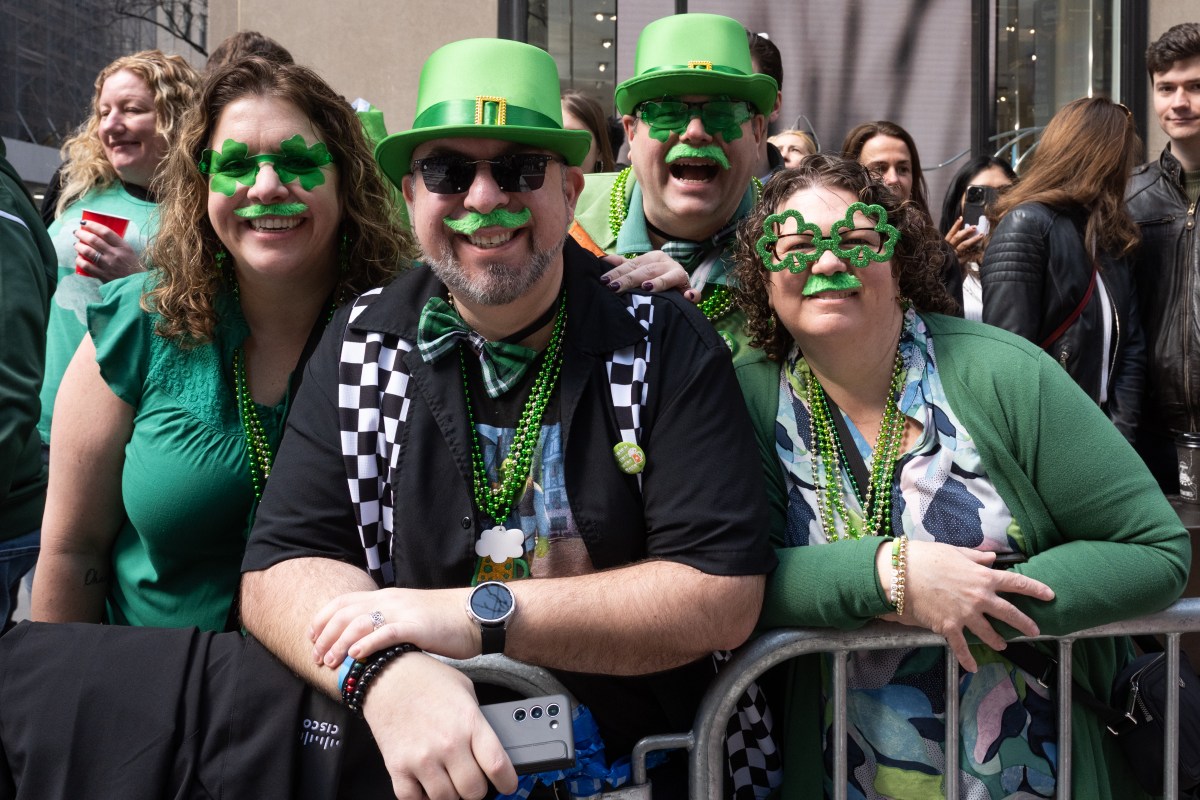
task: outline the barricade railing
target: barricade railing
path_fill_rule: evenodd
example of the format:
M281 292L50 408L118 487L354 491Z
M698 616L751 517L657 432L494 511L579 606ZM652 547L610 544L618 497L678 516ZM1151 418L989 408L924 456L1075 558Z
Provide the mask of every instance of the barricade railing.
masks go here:
M900 649L935 645L946 649L945 774L959 774L959 664L939 634L895 623L873 622L853 632L819 628L795 628L770 631L748 642L722 669L701 702L692 733L676 737L660 737L677 747L690 746L689 782L691 798L716 798L722 795L726 769L723 736L737 700L756 678L780 663L802 655L821 652L839 654L869 650ZM1061 636L1022 637L1012 641L1057 641L1057 685L1056 689L1058 744L1057 798L1070 798L1072 779L1072 648L1075 640L1150 633L1166 635L1167 707L1163 797L1178 796L1179 696L1179 653L1181 633L1200 631L1200 598L1182 600L1162 612L1100 626ZM832 673L834 716L833 739L835 744L833 789L835 800L844 800L847 795L847 659L834 657ZM946 800L958 800L959 780L944 780ZM658 749L651 736L649 749Z

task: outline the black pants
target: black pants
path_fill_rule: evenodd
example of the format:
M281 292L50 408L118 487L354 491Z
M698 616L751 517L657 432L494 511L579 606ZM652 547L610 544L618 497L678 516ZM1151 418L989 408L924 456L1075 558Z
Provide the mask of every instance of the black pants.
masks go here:
M0 639L0 799L149 798L392 798L390 781L367 727L341 706L302 682L254 640L237 634L76 624L22 623Z

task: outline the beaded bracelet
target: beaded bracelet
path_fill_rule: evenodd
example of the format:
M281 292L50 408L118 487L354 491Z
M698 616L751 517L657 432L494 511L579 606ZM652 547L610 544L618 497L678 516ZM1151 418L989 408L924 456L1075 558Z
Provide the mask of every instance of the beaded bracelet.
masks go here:
M344 704L357 716L363 717L362 707L368 687L388 663L403 654L410 652L420 652L420 648L410 643L403 643L374 654L365 661L355 661L350 667L341 683L341 693Z
M907 565L907 548L908 540L907 536L901 536L893 540L891 562L893 569L891 588L889 599L895 609L898 616L902 616L904 612L905 588Z

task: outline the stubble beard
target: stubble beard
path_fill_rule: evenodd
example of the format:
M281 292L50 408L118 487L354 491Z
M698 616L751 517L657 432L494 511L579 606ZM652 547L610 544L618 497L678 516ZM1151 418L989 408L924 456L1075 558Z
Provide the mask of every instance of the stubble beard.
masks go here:
M568 233L565 231L553 246L533 253L526 267L522 270L503 263L485 262L482 266L483 275L479 277L469 276L459 260L455 257L449 238L441 244L436 255L426 253L427 262L434 273L454 295L477 305L504 305L519 299L543 277L557 256L561 254Z

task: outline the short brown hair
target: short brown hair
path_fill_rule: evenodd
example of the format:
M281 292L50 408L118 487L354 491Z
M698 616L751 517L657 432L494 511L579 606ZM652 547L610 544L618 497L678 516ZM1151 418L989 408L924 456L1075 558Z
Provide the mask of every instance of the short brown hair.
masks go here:
M338 189L342 212L339 231L345 242L345 269L340 272L336 294L340 300L385 282L406 265L411 242L398 223L391 195L380 174L358 119L346 101L312 70L301 66L268 61L259 57L249 57L227 64L208 77L195 106L184 119L177 143L165 161L162 173L159 233L150 246L148 259L159 272L158 284L144 300L144 307L161 315L157 332L186 346L209 341L217 318L212 301L228 279L216 265L216 254L223 249L207 214L208 182L197 165L223 110L236 100L255 96L280 98L291 103L307 116L332 155L338 174Z
M1146 64L1150 79L1154 79L1155 74L1168 71L1174 63L1200 55L1200 23L1190 22L1176 25L1169 29L1156 40L1150 44L1146 52Z
M205 72L210 73L230 62L250 56L258 56L280 64L293 64L294 60L290 52L279 42L256 31L241 31L227 37L213 50L206 63Z
M1101 249L1118 256L1130 252L1140 242L1140 231L1125 209L1124 194L1129 175L1139 159L1142 147L1131 113L1126 107L1103 97L1084 97L1065 104L1049 121L1031 155L1029 167L1021 172L1021 180L1002 193L992 207L992 212L998 220L1019 204L1037 202L1056 208L1081 207L1088 213L1085 235L1087 243L1096 243Z
M942 260L940 235L923 212L911 200L903 202L873 174L855 160L827 154L816 154L805 158L797 168L781 170L767 183L761 200L738 228L735 262L734 298L748 316L747 329L753 346L761 348L771 360L783 361L793 343L792 337L769 305L767 289L769 275L756 250L766 217L779 211L797 191L819 186L846 190L865 204L879 204L887 213L887 219L900 233L891 262L901 293L912 301L919 311L957 313L957 305L940 280Z

